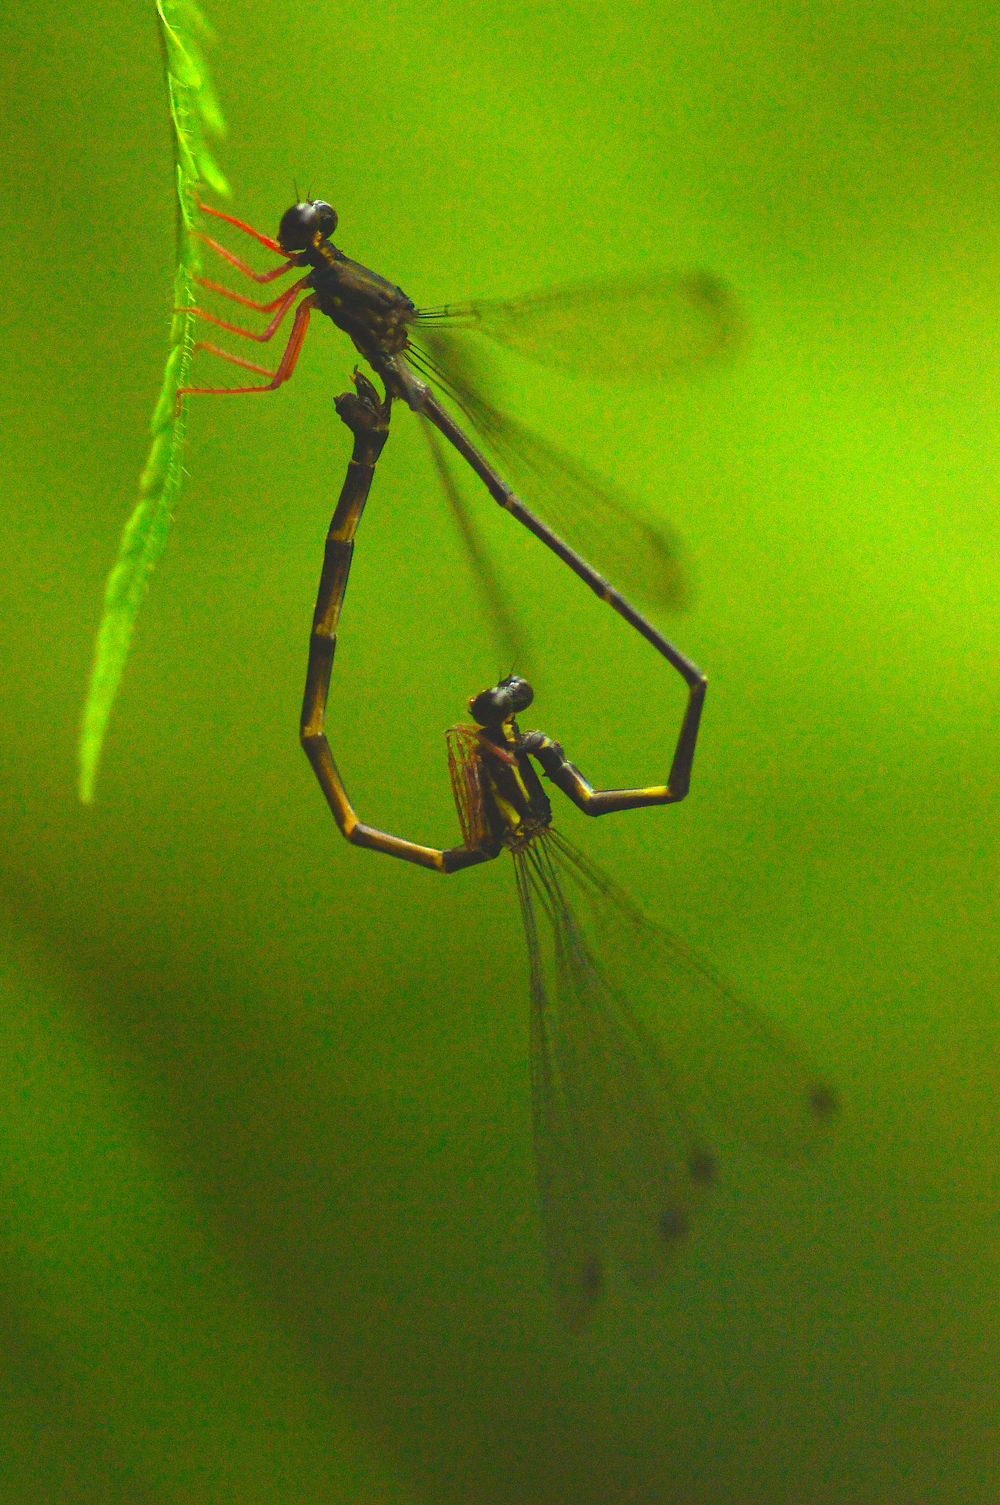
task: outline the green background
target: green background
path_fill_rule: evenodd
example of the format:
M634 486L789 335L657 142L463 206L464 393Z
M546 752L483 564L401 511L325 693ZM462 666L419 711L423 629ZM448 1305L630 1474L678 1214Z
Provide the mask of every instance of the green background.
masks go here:
M95 12L48 0L4 13L5 260L0 821L5 928L0 1053L0 1473L3 1501L389 1501L767 1505L993 1502L1000 1486L997 1410L997 569L998 52L993 5L594 5L214 3L214 70L231 134L219 157L235 188L234 212L273 232L297 182L339 208L339 245L426 304L666 265L708 264L741 290L753 336L738 366L664 391L588 389L509 362L506 392L520 416L615 475L681 530L699 587L696 608L663 624L712 680L693 791L685 805L591 825L570 809L559 821L644 902L809 1042L841 1089L845 1112L831 1153L794 1172L732 1152L690 1250L656 1291L614 1284L605 1310L582 1338L563 1335L549 1309L531 1170L524 945L507 860L445 881L342 843L297 744L296 728L321 545L349 446L330 399L347 386L353 352L324 320L312 331L294 383L274 398L207 401L193 410L178 525L142 616L92 810L75 802L75 737L104 580L135 493L165 349L174 248L171 153L152 6ZM412 419L400 412L361 531L335 675L330 739L363 817L435 845L457 839L441 734L500 667ZM480 506L542 649L532 716L601 784L662 778L680 706L679 688L649 650L485 503Z

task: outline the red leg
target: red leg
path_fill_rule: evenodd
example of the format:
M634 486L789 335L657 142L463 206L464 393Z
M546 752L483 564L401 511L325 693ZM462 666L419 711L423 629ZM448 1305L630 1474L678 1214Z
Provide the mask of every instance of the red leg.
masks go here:
M228 223L246 233L270 250L282 255L286 254L278 242L256 230L248 224L196 200L198 208L203 212Z
M273 307L277 310L265 329L260 332L251 331L222 319L197 307L174 310L181 313L189 312L229 331L258 342L267 342L272 338L298 293L307 285L307 279L302 279L266 308L250 302L250 306L266 311ZM237 299L242 303L250 300Z
M200 238L216 253L227 261L245 275L258 283L268 283L284 275L289 271L305 263L297 256L289 259L280 266L263 273L256 272L250 266L220 243L207 235L201 234Z
M309 296L298 307L289 340L276 374L276 383L287 381L294 372L308 328L311 311L316 305L315 296Z
M290 378L295 368L307 330L312 309L317 305L311 296L302 301L297 308L291 333L280 363L270 382L265 385L246 386L234 388L188 387L178 389L178 400L184 395L191 393L202 393L222 395L273 391ZM270 374L259 368L212 347L208 347L215 353L244 367L260 370L262 374Z
M273 370L224 350L208 342L199 341L194 347L195 350L202 350L214 355L242 368L272 377L276 374Z
M261 303L239 294L223 285L199 276L193 279L200 285L244 306L263 313L270 313L293 298L295 294L307 285L308 279L301 279L289 290L278 298L268 303Z

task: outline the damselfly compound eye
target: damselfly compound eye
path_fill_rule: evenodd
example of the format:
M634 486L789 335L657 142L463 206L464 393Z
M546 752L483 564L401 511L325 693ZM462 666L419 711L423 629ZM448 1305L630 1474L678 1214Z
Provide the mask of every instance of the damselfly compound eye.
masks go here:
M331 206L323 201L304 201L289 208L281 218L277 239L282 249L291 254L302 252L310 247L318 234L321 239L326 239L336 231L338 220L337 215Z

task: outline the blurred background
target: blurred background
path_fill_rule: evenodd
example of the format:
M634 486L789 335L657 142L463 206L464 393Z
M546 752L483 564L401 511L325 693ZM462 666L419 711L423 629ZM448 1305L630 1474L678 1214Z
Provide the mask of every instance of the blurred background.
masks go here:
M577 1339L561 1332L549 1307L530 1156L525 952L508 861L445 880L346 846L297 747L297 723L322 542L350 447L330 400L347 387L354 353L326 321L315 322L293 384L274 397L205 400L193 409L177 525L143 613L91 810L76 802L75 740L104 581L135 498L166 347L174 250L171 150L154 8L41 3L5 10L1 130L6 145L3 465L0 1120L0 1473L4 1502L426 1501L497 1505L892 1505L996 1499L998 1467L997 870L1000 839L997 732L997 128L1000 58L994 6L983 4L440 4L212 3L214 73L231 135L219 152L238 215L273 233L298 184L338 207L340 246L426 304L675 265L707 265L738 288L753 336L738 364L666 389L606 390L505 362L504 392L517 415L616 477L679 530L698 592L694 609L661 623L712 681L691 798L682 806L591 824L570 808L558 820L656 915L801 1036L838 1084L845 1109L831 1153L794 1171L731 1150L691 1246L656 1290L614 1282L601 1316ZM501 666L413 419L399 412L360 535L333 681L330 740L362 818L435 845L458 839L441 734ZM482 515L540 647L532 715L602 785L662 778L681 708L680 686L648 649L485 501Z

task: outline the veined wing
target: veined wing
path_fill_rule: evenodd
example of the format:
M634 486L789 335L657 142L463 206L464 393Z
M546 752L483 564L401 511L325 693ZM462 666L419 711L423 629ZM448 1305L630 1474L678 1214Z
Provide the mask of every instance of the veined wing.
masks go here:
M555 530L616 585L629 587L666 608L676 610L688 605L690 594L677 539L669 527L646 512L623 489L491 404L483 392L487 380L476 368L473 354L461 336L444 329L421 333L422 346L408 353L414 364L439 381L468 418L524 500L539 511Z
M446 735L450 778L464 844L471 847L481 846L488 833L483 761L478 727L471 724L459 724L448 729Z
M470 514L459 486L450 468L442 439L428 419L422 417L421 423L446 501L492 620L497 641L502 647L504 657L527 674L531 660L528 637L502 585L493 561Z
M553 831L549 837L562 856L561 871L597 955L622 1008L640 1006L653 1031L674 1093L695 1111L726 1129L747 1144L785 1159L803 1159L821 1144L838 1109L837 1098L814 1061L786 1030L720 978L708 961L642 913L621 888L562 835Z
M564 286L509 300L478 300L417 313L418 324L444 323L453 328L475 329L500 344L547 367L598 380L661 381L709 365L734 354L745 341L745 322L733 289L709 271L696 269L678 273L652 273L643 277Z
M539 936L535 892L537 886L527 848L513 857L529 956L531 1008L530 1025L530 1058L534 1156L544 1238L557 1313L572 1331L583 1327L604 1293L604 1272L602 1242L591 1168L579 1155L579 1132L565 1088L565 1072L561 1058L558 1019L548 988L545 960Z
M634 1280L645 1283L659 1275L688 1233L690 1209L697 1195L713 1179L713 1159L695 1121L675 1093L653 1041L607 975L607 959L597 954L579 922L562 880L567 875L560 842L546 831L514 858L531 962L531 1053L534 1136L543 1227L559 1313L571 1328L581 1327L604 1291L604 1251L613 1248Z
M617 886L561 836L550 829L514 859L531 960L533 1113L543 1222L559 1311L570 1326L581 1326L601 1296L604 1248L613 1249L635 1280L657 1277L688 1232L690 1213L699 1193L715 1178L707 1125L714 1121L756 1145L787 1156L801 1153L817 1143L836 1108L836 1096L793 1042L717 978L705 963L640 912Z

